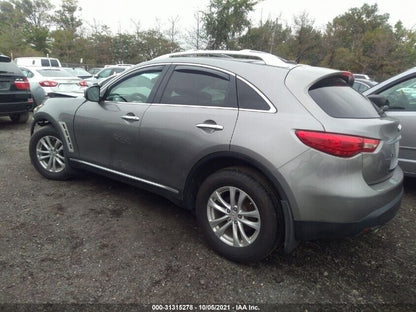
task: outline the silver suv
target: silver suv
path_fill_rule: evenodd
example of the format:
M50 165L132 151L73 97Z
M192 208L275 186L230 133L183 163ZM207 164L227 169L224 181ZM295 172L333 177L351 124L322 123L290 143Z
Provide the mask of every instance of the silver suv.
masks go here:
M381 115L371 102L350 87L351 79L347 73L329 69L292 64L267 54L250 51L232 53L228 51L210 51L168 55L133 67L100 86L91 86L83 98L51 98L35 111L29 150L32 163L41 174L50 179L62 180L73 176L74 169L91 170L156 192L195 213L208 242L216 252L234 261L249 262L261 260L277 248L289 253L299 241L340 237L379 227L395 215L401 203L403 174L397 163L401 127L397 121Z

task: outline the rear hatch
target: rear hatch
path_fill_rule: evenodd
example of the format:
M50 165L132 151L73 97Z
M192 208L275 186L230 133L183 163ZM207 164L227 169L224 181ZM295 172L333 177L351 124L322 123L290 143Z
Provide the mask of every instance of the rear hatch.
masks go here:
M0 62L0 104L8 104L9 108L4 106L0 109L4 112L11 111L15 109L13 105L16 104L22 104L27 105L30 98L29 84L27 80L20 71L13 63L7 62Z
M344 72L335 72L319 76L308 75L311 79L310 83L303 89L298 97L307 110L322 124L325 133L329 133L345 135L349 139L359 139L362 145L359 153L340 157L362 157L362 170L364 180L370 185L384 181L391 177L393 170L398 166L398 155L401 126L398 121L385 116L365 97L351 88L349 78ZM290 78L288 84L289 89L293 82Z

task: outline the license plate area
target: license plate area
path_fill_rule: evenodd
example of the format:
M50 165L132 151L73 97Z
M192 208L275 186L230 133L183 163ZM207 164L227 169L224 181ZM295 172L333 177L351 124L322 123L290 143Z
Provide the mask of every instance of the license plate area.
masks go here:
M10 82L6 81L0 81L0 90L9 90L10 88Z

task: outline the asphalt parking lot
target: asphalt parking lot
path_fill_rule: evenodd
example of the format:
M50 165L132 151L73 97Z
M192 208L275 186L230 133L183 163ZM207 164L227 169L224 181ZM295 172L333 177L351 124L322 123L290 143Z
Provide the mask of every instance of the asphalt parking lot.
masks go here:
M282 255L276 252L260 263L248 265L236 264L217 256L206 244L193 216L164 199L152 194L96 175L86 174L65 182L50 181L40 176L30 163L28 149L30 123L20 125L12 124L7 117L0 117L0 304L13 308L15 304L139 304L150 310L161 310L169 304L172 310L180 310L180 305L188 310L215 310L222 307L205 305L224 304L230 310L248 309L271 310L354 310L389 311L393 310L414 311L416 304L416 226L416 179L405 179L405 192L401 209L396 217L378 231L357 237L334 241L302 242L291 255Z

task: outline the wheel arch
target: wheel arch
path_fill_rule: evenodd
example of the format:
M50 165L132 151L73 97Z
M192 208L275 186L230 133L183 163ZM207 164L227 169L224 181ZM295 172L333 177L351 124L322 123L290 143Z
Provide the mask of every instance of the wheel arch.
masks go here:
M51 125L53 127L62 135L60 128L57 122L49 115L45 113L41 112L34 115L34 119L31 125L30 134L33 135L37 126L43 127L49 125Z
M229 167L238 167L245 168L244 170L249 171L258 176L261 177L263 183L271 189L278 200L283 201L288 201L288 198L280 181L270 174L266 167L259 162L243 154L232 152L217 152L204 157L193 166L186 180L183 195L184 206L191 211L195 209L196 195L199 187L208 176L214 172Z
M68 129L67 123L58 121L52 116L44 112L39 112L34 115L34 119L31 125L30 134L33 135L35 131L36 127L40 127L51 126L56 130L62 141L66 154L68 157L72 154L74 154L75 148L75 141L71 133L71 129Z

